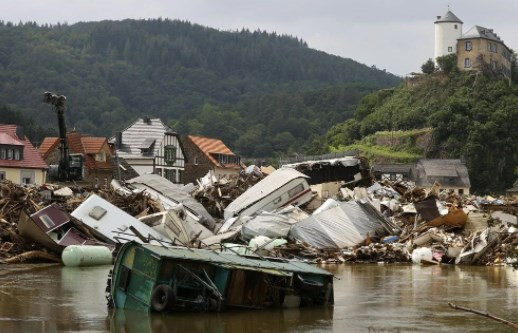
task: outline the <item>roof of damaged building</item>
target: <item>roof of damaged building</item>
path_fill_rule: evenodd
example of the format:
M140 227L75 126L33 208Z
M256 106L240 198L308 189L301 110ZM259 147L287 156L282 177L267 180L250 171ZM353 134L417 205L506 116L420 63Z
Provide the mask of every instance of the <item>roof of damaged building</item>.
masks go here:
M312 160L284 165L283 167L293 168L305 174L310 177L309 183L312 185L329 182L344 181L344 182L361 181L363 178L362 171L364 171L364 166L361 159L356 156L345 156L337 158L316 160Z
M84 155L84 164L89 169L111 169L112 165L108 160L104 161L97 161L93 155L101 152L104 146L108 144L107 137L95 137L80 133L76 131L71 131L67 133L67 141L70 152ZM38 150L40 154L44 159L48 158L53 151L58 148L60 139L57 137L45 137Z
M417 186L426 187L432 186L436 180L444 186L453 186L470 187L470 182L468 170L465 164L459 159L422 159L417 162L416 170L417 168L417 177L416 184Z
M372 167L372 172L391 173L404 173L411 172L415 166L416 165L410 164L374 164Z
M237 164L222 164L215 158L214 154L228 155L233 156L237 156L224 144L222 140L215 138L211 138L199 136L189 135L185 138L192 142L196 146L197 146L202 153L210 160L213 165L220 167L241 167Z
M18 160L0 160L0 166L4 167L23 168L44 169L48 169L48 166L25 135L20 134L18 126L14 125L6 125L0 124L0 144L11 146L23 146L23 150L22 159ZM18 134L16 133L18 128Z
M160 176L155 174L146 174L129 180L128 183L141 189L150 188L160 193L166 197L176 202L183 204L188 209L194 212L204 220L205 224L213 228L215 223L213 218L207 211L202 204L195 200L189 193L182 190L182 186L175 184Z
M176 132L168 126L164 124L160 118L140 118L122 131L122 141L117 149L118 156L128 159L149 159L159 154L159 150L166 134L178 136ZM111 143L116 143L116 136L109 139ZM183 150L180 143L180 148Z

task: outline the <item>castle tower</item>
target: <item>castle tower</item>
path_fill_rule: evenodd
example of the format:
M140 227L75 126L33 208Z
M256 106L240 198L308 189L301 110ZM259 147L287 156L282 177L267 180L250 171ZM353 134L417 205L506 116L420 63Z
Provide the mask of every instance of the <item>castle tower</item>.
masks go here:
M446 14L442 16L437 16L437 20L435 22L435 44L434 61L438 57L454 53L455 55L456 51L457 39L461 37L462 33L462 26L463 22L455 15L449 10L448 10Z

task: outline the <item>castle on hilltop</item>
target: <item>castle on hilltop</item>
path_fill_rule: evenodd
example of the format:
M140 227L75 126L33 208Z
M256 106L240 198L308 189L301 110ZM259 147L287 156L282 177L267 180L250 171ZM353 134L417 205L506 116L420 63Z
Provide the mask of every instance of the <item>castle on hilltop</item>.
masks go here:
M493 30L476 25L463 34L462 28L463 22L454 14L449 9L446 14L442 16L438 16L435 22L435 52L434 57L435 61L439 57L451 54L457 54L457 67L462 70L482 70L484 65L490 66L492 70L500 73L509 80L511 77L511 51Z

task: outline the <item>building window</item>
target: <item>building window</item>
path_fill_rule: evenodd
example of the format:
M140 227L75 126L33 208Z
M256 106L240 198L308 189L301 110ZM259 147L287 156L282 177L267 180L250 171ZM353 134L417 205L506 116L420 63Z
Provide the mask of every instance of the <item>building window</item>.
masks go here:
M32 184L34 183L35 173L34 171L23 171L22 169L21 174L21 184Z
M458 28L458 25L456 24L455 23L454 27L457 31Z
M0 150L0 159L5 160L7 155L6 150L7 149L3 148L1 149Z
M449 48L448 46L448 52L453 52L452 49L451 45Z
M464 196L464 189L459 189L458 192L458 194L462 196L463 194Z
M164 151L164 159L166 164L169 165L174 165L176 161L176 155L177 149L176 147L172 145L167 145L169 146L165 146Z
M21 156L20 151L19 149L15 149L14 152L14 160L21 160Z
M0 181L5 180L6 175L5 171L0 171Z
M8 160L12 160L13 159L13 155L14 155L13 149L8 149L7 152L7 158Z
M464 65L465 68L469 68L471 67L471 63L470 58L465 58Z
M465 46L465 50L469 51L472 50L472 42L470 41L466 41Z
M199 165L198 157L196 155L193 160L194 165Z

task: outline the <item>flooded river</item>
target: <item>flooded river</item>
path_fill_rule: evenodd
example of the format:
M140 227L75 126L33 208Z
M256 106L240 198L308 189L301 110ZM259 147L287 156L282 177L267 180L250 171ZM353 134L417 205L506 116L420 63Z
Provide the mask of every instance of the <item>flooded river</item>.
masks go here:
M170 315L151 315L126 311L108 312L104 292L108 273L111 267L71 268L49 265L2 266L0 270L0 332L124 332L129 333L172 332L193 333L197 332L238 333L261 332L490 332L510 332L507 326L479 316L450 309L447 302L482 310L510 320L518 321L518 272L508 268L488 267L422 266L398 265L342 265L324 267L334 273L339 280L335 280L335 306L327 308L279 309L274 310L230 311L218 314L178 313Z

